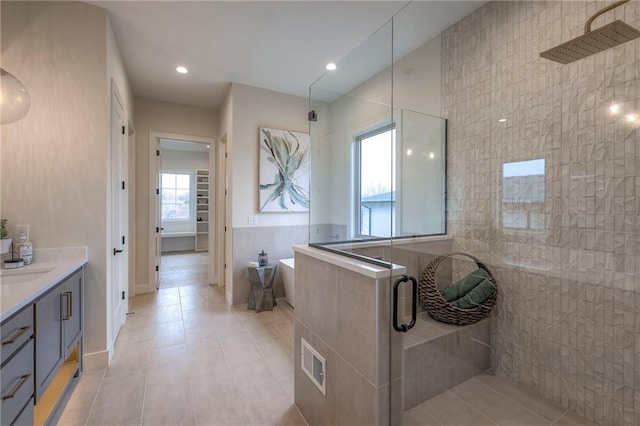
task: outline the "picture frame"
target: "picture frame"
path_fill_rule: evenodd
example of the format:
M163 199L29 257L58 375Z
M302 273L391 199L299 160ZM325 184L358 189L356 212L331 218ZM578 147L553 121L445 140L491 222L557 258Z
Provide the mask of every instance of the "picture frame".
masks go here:
M259 212L309 212L309 157L310 135L306 133L259 127L259 144L260 148L259 165Z

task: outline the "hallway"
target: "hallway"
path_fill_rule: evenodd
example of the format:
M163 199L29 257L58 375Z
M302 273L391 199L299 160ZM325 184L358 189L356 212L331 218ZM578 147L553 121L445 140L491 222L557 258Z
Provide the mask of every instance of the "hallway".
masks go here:
M223 289L201 284L162 288L155 294L137 296L129 308L136 313L129 317L118 338L111 366L105 370L85 371L73 393L59 421L61 425L306 425L294 404L293 357L293 309L282 301L273 311L257 313L226 305Z
M162 254L161 259L159 275L159 288L166 288L207 284L209 252L192 252L184 252L166 253Z

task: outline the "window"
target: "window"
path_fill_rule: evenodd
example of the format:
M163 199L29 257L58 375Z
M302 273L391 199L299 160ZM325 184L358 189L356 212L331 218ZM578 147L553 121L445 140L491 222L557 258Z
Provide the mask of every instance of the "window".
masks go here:
M396 201L396 185L394 173L396 142L396 126L390 125L372 131L356 138L357 161L356 188L356 225L357 233L361 236L368 236L387 237L392 235Z
M161 216L162 220L191 220L191 212L192 174L188 173L177 173L163 172L161 175Z

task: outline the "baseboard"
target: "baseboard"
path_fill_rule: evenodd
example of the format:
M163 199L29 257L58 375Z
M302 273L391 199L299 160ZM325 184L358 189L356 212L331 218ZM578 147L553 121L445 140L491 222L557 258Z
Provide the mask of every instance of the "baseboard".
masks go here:
M141 294L151 293L154 291L149 291L148 284L137 284L135 287L135 293L136 295Z
M109 353L106 349L105 351L96 352L92 353L85 353L83 357L83 369L88 370L103 369L108 367L109 363Z

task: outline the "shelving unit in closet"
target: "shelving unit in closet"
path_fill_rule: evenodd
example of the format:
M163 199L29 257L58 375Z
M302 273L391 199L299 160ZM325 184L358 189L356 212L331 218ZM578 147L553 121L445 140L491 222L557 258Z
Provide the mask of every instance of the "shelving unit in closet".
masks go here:
M203 169L196 169L196 226L195 249L197 251L208 251L209 220L209 207L210 203L209 180L209 170Z

